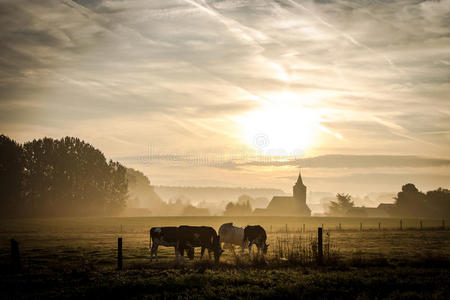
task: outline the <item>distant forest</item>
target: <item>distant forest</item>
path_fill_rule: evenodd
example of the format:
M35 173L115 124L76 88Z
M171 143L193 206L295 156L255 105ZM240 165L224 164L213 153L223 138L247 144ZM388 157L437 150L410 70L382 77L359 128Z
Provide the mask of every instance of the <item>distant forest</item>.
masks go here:
M21 216L25 217L38 216L73 216L110 215L118 213L125 207L128 194L128 185L126 177L126 168L119 163L111 160L107 161L103 153L89 144L77 138L67 137L60 139L45 138L31 141L22 145L4 135L0 135L0 187L1 191L0 212L1 216Z

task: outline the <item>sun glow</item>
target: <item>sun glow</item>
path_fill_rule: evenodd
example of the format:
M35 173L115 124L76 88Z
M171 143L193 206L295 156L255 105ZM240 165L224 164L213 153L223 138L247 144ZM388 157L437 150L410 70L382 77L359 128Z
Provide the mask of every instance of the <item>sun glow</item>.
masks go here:
M269 101L266 101L260 109L247 112L237 117L237 121L241 129L242 140L249 146L265 155L287 156L303 154L309 147L313 146L316 140L317 133L320 129L320 117L316 111L310 108L305 107L299 102L297 97L291 93L283 93L285 94L270 95L266 97ZM277 101L270 101L272 99Z

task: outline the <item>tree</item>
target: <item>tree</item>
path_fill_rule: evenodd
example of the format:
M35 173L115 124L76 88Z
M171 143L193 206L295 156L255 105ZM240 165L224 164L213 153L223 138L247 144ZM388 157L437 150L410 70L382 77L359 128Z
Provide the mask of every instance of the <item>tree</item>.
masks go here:
M426 201L428 208L429 206L430 217L441 218L450 218L450 190L446 189L439 188L432 191L428 191L426 194Z
M339 193L336 196L337 201L331 201L329 207L329 214L332 215L337 216L341 216L345 215L350 208L354 207L354 204L352 200L351 202L351 195L347 194Z
M67 137L59 140L48 138L31 141L23 145L25 166L24 183L24 198L30 215L44 216L87 215L110 214L119 212L124 207L127 196L126 169L117 162L107 162L103 153L89 144L77 138Z
M18 214L22 208L22 194L21 194L24 170L23 157L23 151L21 146L13 140L4 135L0 135L0 190L2 194L0 198L0 215L5 216L10 216L14 214Z
M141 207L150 208L153 213L156 214L167 213L167 205L158 195L155 191L148 178L142 172L129 168L128 168L126 173L128 184L129 197L127 206L136 208Z
M398 212L401 216L410 217L427 216L429 213L428 207L426 205L425 198L425 194L421 192L416 188L414 184L409 183L402 186L402 191L398 193L395 199Z
M246 194L243 194L238 197L238 202L236 203L241 204L247 204L247 203L251 204L251 203L254 199L250 196Z
M126 205L126 201L128 197L128 183L126 179L126 168L118 162L113 162L111 159L109 162L109 173L110 177L108 182L109 182L105 206L107 214L116 214L120 212Z
M224 213L225 216L236 216L249 215L253 212L251 205L250 206L250 201L248 198L245 202L241 195L237 203L230 202L226 205Z

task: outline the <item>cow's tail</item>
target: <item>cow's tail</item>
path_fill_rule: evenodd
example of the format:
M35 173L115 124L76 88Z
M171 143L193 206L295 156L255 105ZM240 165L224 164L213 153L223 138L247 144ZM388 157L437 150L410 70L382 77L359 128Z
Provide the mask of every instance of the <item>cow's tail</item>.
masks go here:
M149 242L149 251L151 251L152 247L152 231L150 228L149 237L150 237Z

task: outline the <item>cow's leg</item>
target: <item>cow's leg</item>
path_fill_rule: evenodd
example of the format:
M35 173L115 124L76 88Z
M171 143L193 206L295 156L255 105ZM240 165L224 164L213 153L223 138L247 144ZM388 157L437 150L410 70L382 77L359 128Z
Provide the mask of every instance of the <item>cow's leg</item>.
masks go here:
M175 246L175 262L178 263L179 261L180 254L180 250L181 246L179 242L177 242Z
M151 256L151 262L153 259L153 255L155 255L156 259L158 259L157 255L158 243L157 241L154 241L151 249L151 254L150 252Z
M181 261L183 265L185 263L184 254L184 249L185 251L184 246L181 250L181 254L180 252L181 256Z
M159 245L156 245L155 250L155 254L156 260L158 263L159 259L158 254L158 249Z
M210 260L211 258L211 254L212 250L208 248L208 254Z
M150 259L152 262L153 258L153 254L154 242L152 246L151 244L150 251Z
M253 242L250 242L248 246L249 252L249 256L251 256L251 254L252 246Z
M185 263L184 256L184 246L183 244L180 248L179 253L181 257L181 263L183 264Z
M205 247L202 246L201 249L201 254L200 259L202 259L205 251Z
M179 263L181 254L180 253L179 249L175 249L175 262L178 263Z

